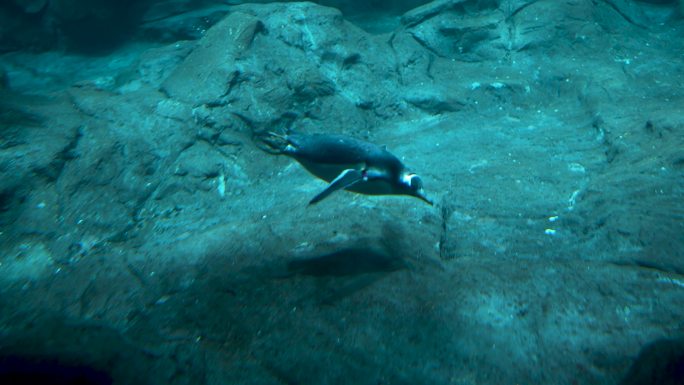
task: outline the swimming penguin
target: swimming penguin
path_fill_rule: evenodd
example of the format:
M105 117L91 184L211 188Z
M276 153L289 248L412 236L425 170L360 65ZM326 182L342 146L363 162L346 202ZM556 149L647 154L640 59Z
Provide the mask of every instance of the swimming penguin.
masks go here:
M374 195L408 195L416 197L432 205L433 203L424 192L421 178L416 174L407 172L405 167L401 161L383 147L347 136L336 134L305 134L293 133L285 135L269 133L272 137L278 138L285 142L276 153L287 155L295 159L314 175L329 182L328 186L308 203L314 204L324 199L337 190L344 189L358 193ZM275 148L272 142L264 140L270 147Z

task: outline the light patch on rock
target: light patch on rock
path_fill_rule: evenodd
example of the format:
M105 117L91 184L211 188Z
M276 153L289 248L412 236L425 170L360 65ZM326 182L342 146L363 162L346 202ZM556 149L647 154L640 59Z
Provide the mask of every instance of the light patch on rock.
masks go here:
M573 192L568 200L568 205L567 207L568 211L572 211L574 208L577 201L577 199L581 191L579 190L578 190L573 191Z
M568 166L569 171L576 174L584 174L586 171L585 167L582 165L578 163L570 163Z
M308 242L303 242L296 246L292 251L293 254L298 256L300 255L304 255L310 253L315 249L314 245Z
M306 40L309 44L309 46L312 51L317 49L318 45L315 39L314 35L310 29L306 21L307 17L303 10L296 4L292 9L297 11L297 19L301 21L303 25L301 30L305 33Z
M168 118L180 120L184 120L189 118L189 117L193 116L193 112L190 106L175 100L169 99L164 99L157 103L156 108L156 113L161 116Z
M503 329L508 327L515 319L515 310L511 302L506 299L505 297L493 294L489 295L486 294L481 297L474 315L483 323L498 329Z
M350 238L350 236L344 233L337 233L328 241L332 244L343 244L349 242Z
M225 175L224 175L223 171L219 174L218 179L218 184L217 189L220 197L223 198L225 197L226 187Z
M11 253L0 259L0 279L6 282L13 282L25 280L34 281L39 279L52 270L54 263L52 256L43 243L22 243Z

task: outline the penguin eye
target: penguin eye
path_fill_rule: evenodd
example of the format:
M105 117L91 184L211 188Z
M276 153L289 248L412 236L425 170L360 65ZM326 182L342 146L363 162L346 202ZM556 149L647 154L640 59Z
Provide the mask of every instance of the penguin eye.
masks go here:
M423 188L423 186L422 179L417 175L414 174L410 176L410 187L414 190L419 190Z

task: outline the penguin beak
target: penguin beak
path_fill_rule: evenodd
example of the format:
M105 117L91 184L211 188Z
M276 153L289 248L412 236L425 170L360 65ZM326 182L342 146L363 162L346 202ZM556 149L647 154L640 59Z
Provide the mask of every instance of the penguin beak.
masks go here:
M433 202L432 200L428 198L423 189L421 189L417 191L415 196L424 201L430 205L433 206Z
M405 173L402 177L402 181L403 183L409 191L408 195L414 196L424 201L432 206L433 204L432 200L428 198L424 191L422 182L421 178L417 175L413 173Z

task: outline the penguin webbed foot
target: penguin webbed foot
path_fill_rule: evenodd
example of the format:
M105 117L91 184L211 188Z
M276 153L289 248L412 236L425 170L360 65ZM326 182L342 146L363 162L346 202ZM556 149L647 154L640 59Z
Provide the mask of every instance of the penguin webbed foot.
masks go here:
M287 135L279 134L272 131L268 131L264 132L255 133L256 144L261 150L273 155L280 155L284 153L284 149L289 143L287 139Z

